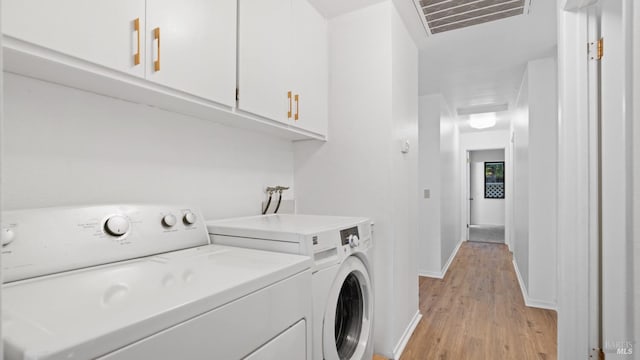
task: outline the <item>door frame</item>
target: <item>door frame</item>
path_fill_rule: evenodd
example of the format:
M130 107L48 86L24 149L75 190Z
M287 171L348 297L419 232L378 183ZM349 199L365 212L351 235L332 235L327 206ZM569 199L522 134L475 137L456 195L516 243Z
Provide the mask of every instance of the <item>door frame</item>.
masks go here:
M558 1L558 95L559 111L558 206L557 237L562 240L557 243L558 265L558 358L600 358L599 353L604 344L601 329L602 319L601 306L601 234L601 193L602 180L601 165L601 98L600 94L601 64L595 58L593 44L590 53L584 52L585 44L596 43L600 36L600 15L599 0L570 5L570 1Z
M467 204L467 209L462 211L466 214L466 219L464 220L466 223L466 233L465 240L470 241L471 205L472 197L471 188L471 170L470 155L472 150L465 150L466 158L466 172L465 179L466 183L465 187L466 191L465 203Z
M462 151L465 155L462 160L463 173L466 180L461 182L463 187L461 190L463 202L462 208L461 225L466 233L465 241L469 241L469 229L471 217L471 206L470 202L471 194L470 187L471 183L470 158L470 153L474 151L495 150L500 150L504 151L505 173L505 177L512 173L511 167L513 163L510 153L510 145L507 143L494 146L468 147L462 147ZM505 243L510 251L512 251L511 230L512 222L508 213L509 205L513 200L511 193L505 185L505 224L504 235ZM506 179L505 184L510 180Z

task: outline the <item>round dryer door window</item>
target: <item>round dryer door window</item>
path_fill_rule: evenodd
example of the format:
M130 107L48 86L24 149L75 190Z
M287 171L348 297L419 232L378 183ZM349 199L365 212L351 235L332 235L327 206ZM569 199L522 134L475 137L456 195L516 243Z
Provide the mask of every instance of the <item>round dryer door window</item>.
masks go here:
M327 308L325 313L323 333L323 342L324 358L328 360L360 360L365 358L370 352L371 347L370 340L372 329L372 315L373 307L371 281L367 270L361 259L351 255L341 266L329 294Z

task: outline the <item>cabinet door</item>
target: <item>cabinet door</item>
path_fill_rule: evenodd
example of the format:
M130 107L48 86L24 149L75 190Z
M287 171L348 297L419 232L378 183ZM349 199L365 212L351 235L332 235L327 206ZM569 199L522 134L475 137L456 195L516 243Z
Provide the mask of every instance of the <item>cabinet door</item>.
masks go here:
M293 31L294 39L292 44L294 63L294 76L293 81L295 94L298 95L298 101L294 103L294 119L297 114L299 119L294 120L294 126L323 135L327 134L328 104L328 36L327 23L323 16L306 0L292 0L292 11L294 27Z
M145 0L18 0L2 0L2 31L6 35L100 65L139 76L144 76L144 42ZM134 56L138 49L138 43L141 50L139 66L134 63ZM139 32L135 28L135 19L139 19Z
M288 100L287 93L294 90L290 86L291 70L290 46L292 38L291 31L291 0L239 0L239 12L238 75L239 95L238 108L244 111L282 122L289 123L288 111L293 99Z
M235 105L236 24L237 0L185 0L181 1L167 0L147 0L147 65L146 76L148 80L194 95L230 106Z

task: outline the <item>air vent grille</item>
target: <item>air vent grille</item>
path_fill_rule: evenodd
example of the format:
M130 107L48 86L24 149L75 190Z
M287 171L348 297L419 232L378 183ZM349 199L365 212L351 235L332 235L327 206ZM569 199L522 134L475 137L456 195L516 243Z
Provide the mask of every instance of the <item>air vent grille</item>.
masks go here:
M461 28L493 21L513 16L525 14L525 0L415 0L417 4L423 13L426 25L431 34L435 34Z

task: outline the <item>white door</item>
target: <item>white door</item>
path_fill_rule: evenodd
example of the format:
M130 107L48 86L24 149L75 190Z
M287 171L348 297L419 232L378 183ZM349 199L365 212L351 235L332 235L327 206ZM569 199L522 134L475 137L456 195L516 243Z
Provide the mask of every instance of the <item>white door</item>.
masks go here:
M2 0L2 16L3 34L97 64L142 77L144 76L144 54L145 0L112 0L108 1L88 0ZM138 65L135 55L140 54Z
M239 0L238 55L238 82L239 92L238 109L274 120L286 123L293 117L293 89L291 85L292 69L291 47L292 43L291 0Z
M237 9L235 0L189 0L181 1L159 0L147 0L147 79L174 89L230 106L235 104L236 23L236 15Z
M292 81L294 85L294 118L293 125L306 130L325 135L327 131L328 107L328 33L326 19L306 0L292 0L293 28L293 42L291 46L293 53L295 72Z

